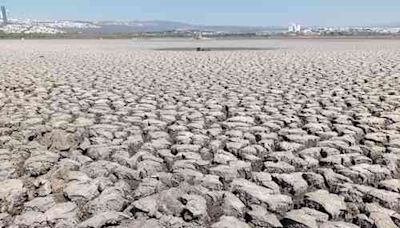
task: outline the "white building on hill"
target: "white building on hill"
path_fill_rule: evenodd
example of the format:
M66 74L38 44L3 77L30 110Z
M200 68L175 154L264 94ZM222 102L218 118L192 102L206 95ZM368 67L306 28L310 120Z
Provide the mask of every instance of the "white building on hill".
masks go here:
M288 32L291 33L297 33L301 32L301 25L299 24L291 23L288 28Z

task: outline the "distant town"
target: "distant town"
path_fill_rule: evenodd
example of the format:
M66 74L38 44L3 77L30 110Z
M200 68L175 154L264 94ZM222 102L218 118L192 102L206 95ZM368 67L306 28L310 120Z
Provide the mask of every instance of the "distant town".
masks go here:
M116 37L188 37L198 39L210 38L239 37L299 37L360 37L364 36L395 37L400 37L400 24L397 26L360 26L338 27L306 26L296 23L292 23L285 27L281 26L269 27L226 26L216 26L194 25L179 22L161 21L80 21L64 20L46 21L31 19L19 19L9 17L6 6L1 6L0 38L38 38L42 37L47 38L71 38Z

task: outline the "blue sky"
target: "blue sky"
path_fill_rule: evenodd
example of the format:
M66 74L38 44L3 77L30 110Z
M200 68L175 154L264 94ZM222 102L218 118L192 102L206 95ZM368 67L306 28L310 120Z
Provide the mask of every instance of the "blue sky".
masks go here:
M198 24L221 25L252 25L256 26L285 25L291 22L300 23L306 25L331 25L335 26L395 23L400 23L400 0L271 0L143 0L139 1L133 0L0 0L0 4L6 5L10 12L10 16L19 18L50 19L110 20L171 20Z

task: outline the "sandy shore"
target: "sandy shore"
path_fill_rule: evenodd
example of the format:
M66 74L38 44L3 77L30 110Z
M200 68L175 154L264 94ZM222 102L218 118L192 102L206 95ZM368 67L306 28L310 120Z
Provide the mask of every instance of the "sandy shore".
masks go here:
M138 228L177 227L268 227L345 228L361 227L394 228L400 225L400 40L302 40L172 41L94 40L0 40L0 227L134 227ZM218 51L158 51L154 49L197 47L224 48ZM272 50L226 50L230 47Z

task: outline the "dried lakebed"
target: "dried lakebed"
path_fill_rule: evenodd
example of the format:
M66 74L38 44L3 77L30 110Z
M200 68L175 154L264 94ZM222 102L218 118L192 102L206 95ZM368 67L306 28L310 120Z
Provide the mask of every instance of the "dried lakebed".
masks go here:
M132 227L136 228L183 227L239 228L246 227L332 228L394 228L400 225L400 41L281 41L283 49L271 51L215 51L208 52L150 51L133 49L124 41L0 41L2 51L0 58L0 227Z
M263 48L247 47L249 48L243 47L194 47L196 48L190 47L178 47L176 48L163 48L155 49L153 50L160 51L261 51L274 50L278 50L274 48Z

